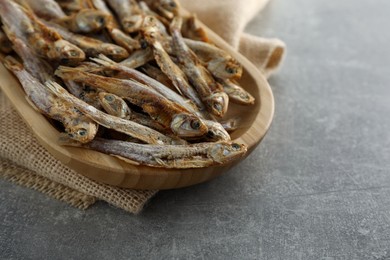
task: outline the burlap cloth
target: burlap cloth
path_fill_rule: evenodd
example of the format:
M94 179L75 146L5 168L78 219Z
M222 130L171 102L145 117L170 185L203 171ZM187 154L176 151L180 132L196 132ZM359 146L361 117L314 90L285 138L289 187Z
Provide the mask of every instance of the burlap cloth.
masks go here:
M120 188L95 182L79 174L68 168L51 156L37 141L6 98L0 91L0 177L11 182L40 191L54 198L65 202L80 209L86 209L98 200L102 200L132 213L138 213L152 196L156 194L157 190L143 191ZM268 0L247 0L243 1L231 0L181 0L183 7L190 11L195 12L200 19L248 58L261 70L268 76L278 68L283 56L285 47L284 43L277 39L268 39L256 37L242 33L246 25L260 9L264 7Z

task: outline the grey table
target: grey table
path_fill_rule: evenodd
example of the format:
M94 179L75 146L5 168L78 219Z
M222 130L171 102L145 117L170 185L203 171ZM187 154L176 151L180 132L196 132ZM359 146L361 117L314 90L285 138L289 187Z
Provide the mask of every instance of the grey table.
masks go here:
M283 70L271 79L276 101L276 113L272 127L262 144L248 159L220 178L208 183L184 189L159 192L141 215L134 216L100 202L85 212L73 208L33 191L0 180L0 258L95 259L158 259L390 259L390 57L389 48L390 0L384 0L315 0L275 0L246 28L249 33L270 37L279 37L286 41L289 52Z

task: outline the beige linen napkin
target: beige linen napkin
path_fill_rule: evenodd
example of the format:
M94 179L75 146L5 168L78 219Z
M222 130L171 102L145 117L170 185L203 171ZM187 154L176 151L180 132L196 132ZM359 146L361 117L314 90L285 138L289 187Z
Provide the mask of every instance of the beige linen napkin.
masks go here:
M20 185L40 191L54 198L68 203L73 206L83 209L87 208L100 199L132 213L138 213L146 203L157 191L142 191L115 187L93 181L79 174L68 168L49 154L44 148L40 146L27 127L20 118L2 92L0 94L0 177ZM246 56L261 70L268 76L279 67L285 48L284 43L276 39L268 39L251 36L243 33L245 26L262 7L266 4L268 0L247 0L243 1L229 0L182 0L182 6L191 12L195 12L201 20Z

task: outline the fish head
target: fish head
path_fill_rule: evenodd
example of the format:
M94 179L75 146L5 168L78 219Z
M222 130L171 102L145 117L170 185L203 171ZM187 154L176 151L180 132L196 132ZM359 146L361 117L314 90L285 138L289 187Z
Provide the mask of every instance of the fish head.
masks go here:
M243 71L242 67L237 61L233 59L227 59L229 60L222 59L224 60L217 60L209 62L208 67L207 65L208 68L212 73L215 77L225 79L237 79L241 78Z
M159 3L160 8L166 11L170 12L174 14L178 14L179 10L179 5L177 1L175 0L160 0Z
M93 140L96 135L98 129L97 125L93 123L83 122L78 122L71 126L68 126L65 131L71 139L75 140L81 143L87 143Z
M228 133L221 124L213 121L207 121L206 124L208 128L208 131L206 135L207 139L207 140L216 142L221 141L230 141L231 139L230 135Z
M234 142L230 143L231 142L219 142L221 143L217 143L213 146L211 148L208 155L216 162L221 163L221 164L230 162L242 157L246 152L247 150L247 146L243 144L239 144Z
M84 33L97 32L103 29L106 25L109 18L107 14L105 12L97 10L85 9L87 10L82 10L78 12L75 18L75 24L77 28L76 32Z
M161 33L159 23L157 18L152 16L145 16L143 20L142 27L142 32L147 41L152 41L159 40L161 36Z
M79 62L83 61L85 58L85 54L81 49L65 40L59 40L55 41L52 47L48 52L48 55L50 59L60 60L62 62L68 64L76 64Z
M237 87L230 91L229 92L229 97L243 104L254 104L255 100L255 98L249 93L243 89L239 87ZM230 83L233 84L235 83Z
M229 99L228 95L224 92L218 92L213 94L205 100L207 106L212 114L219 117L223 117L224 115L227 111L228 107Z
M171 129L177 136L182 137L192 137L201 136L207 133L208 128L207 127L203 121L197 117L197 116L185 113L181 113L174 116L172 121L171 124Z
M124 100L113 94L105 92L100 92L99 94L99 98L100 102L103 107L109 114L117 116L121 118L128 118L130 114L130 110L128 106Z
M138 30L139 30L142 25L143 21L143 16L141 15L131 15L133 16L126 17L126 18L122 20L122 25L125 31L129 33L132 33Z
M129 54L126 49L123 48L114 44L104 43L100 46L102 49L102 53L103 53L108 57L116 61L120 61L128 57L129 55Z

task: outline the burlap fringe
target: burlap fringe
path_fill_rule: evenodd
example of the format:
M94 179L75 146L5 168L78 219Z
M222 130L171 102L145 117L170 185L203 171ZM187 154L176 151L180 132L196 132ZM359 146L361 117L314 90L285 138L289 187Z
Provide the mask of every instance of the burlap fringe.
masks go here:
M96 202L97 200L95 197L87 195L72 189L66 186L52 181L44 177L38 175L22 167L18 166L11 162L0 158L0 177L6 180L24 187L30 188L43 193L53 198L66 203L76 208L85 210Z

